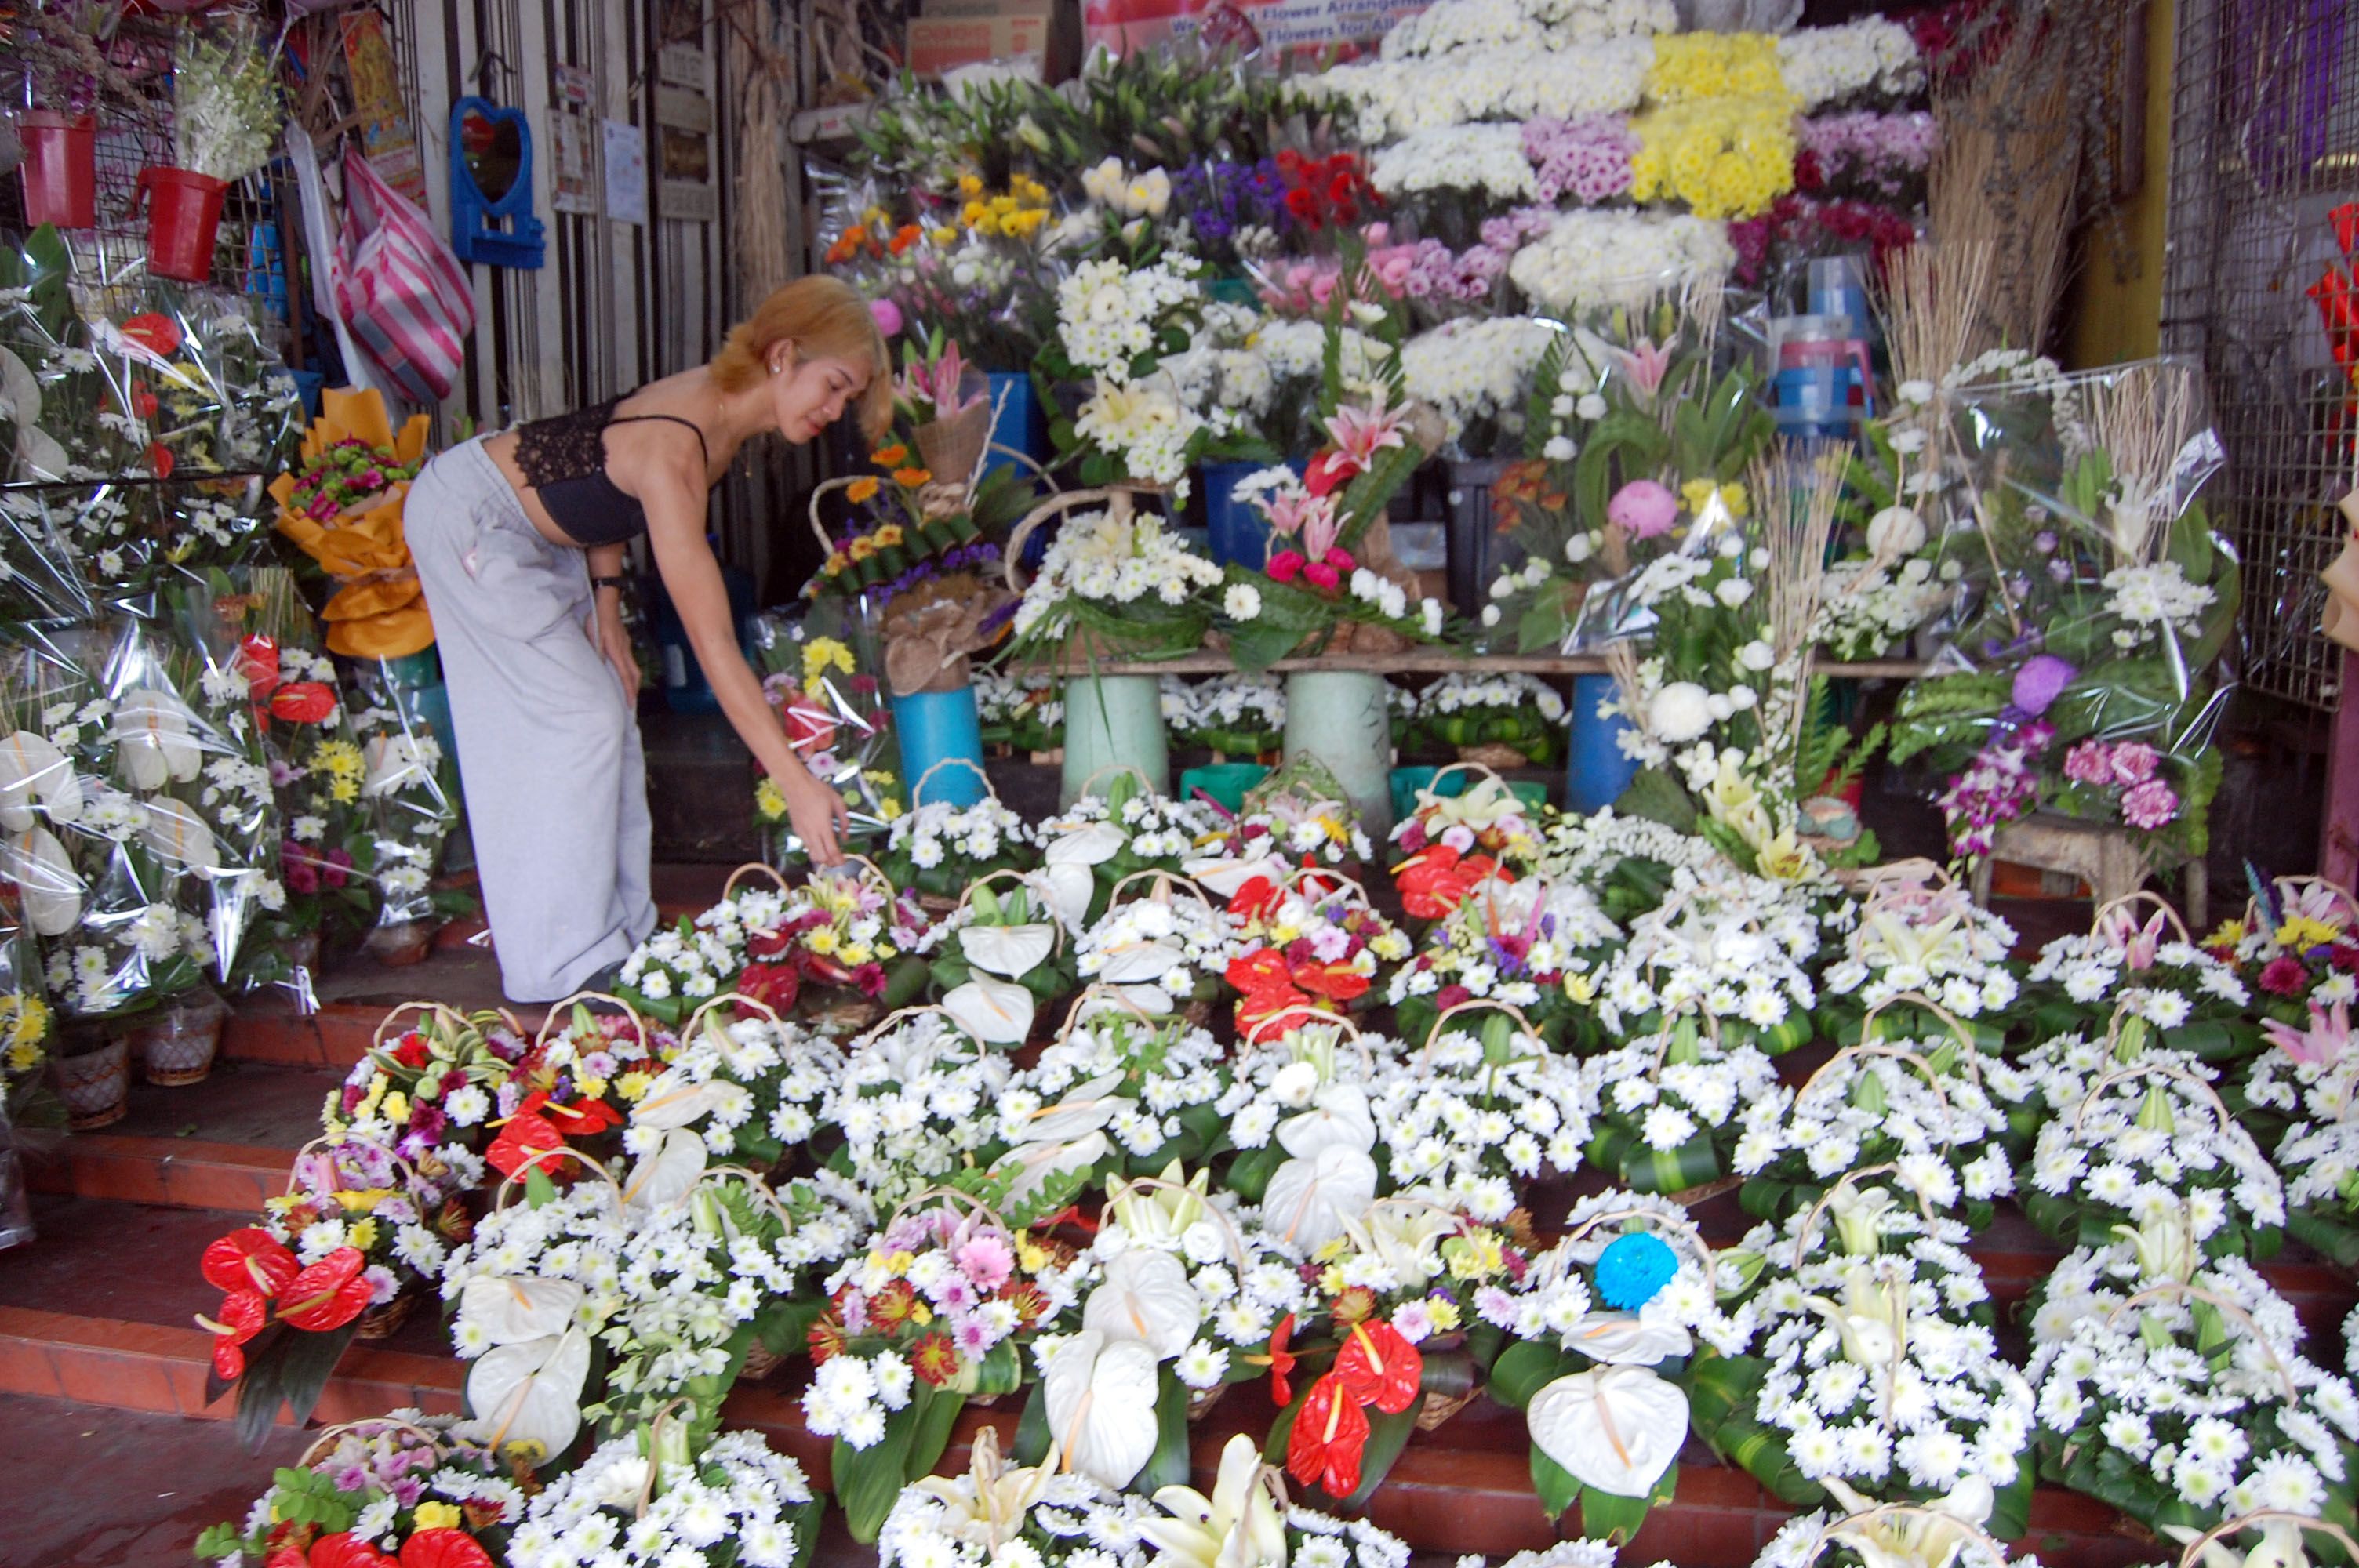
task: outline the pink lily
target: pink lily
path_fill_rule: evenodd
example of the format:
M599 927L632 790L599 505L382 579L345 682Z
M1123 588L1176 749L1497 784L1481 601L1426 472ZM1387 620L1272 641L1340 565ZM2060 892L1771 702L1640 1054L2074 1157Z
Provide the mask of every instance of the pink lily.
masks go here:
M2352 1038L2347 1005L2337 1000L2328 1011L2312 1003L2309 1029L2300 1031L2274 1019L2263 1021L2263 1027L2271 1043L2284 1050L2299 1065L2331 1065L2351 1047Z
M1670 367L1672 345L1657 346L1651 341L1640 339L1634 349L1609 348L1606 352L1615 367L1630 380L1641 404L1651 406Z
M1303 555L1311 561L1322 560L1340 530L1332 498L1314 497L1288 488L1267 493L1262 506L1273 533L1284 537L1299 539Z
M919 364L909 367L905 373L900 390L904 401L930 403L938 421L953 420L986 399L981 394L961 400L960 390L966 368L956 342L946 343L940 357L930 365Z
M2155 965L2165 927L2165 915L2158 911L2141 927L2133 910L2119 906L2108 912L2098 934L2109 946L2120 952L2125 968L2136 974Z
M1401 428L1403 411L1386 408L1386 388L1379 382L1373 402L1364 408L1345 406L1326 422L1326 427L1338 450L1362 470L1372 467L1376 451L1386 448L1400 449L1407 444Z

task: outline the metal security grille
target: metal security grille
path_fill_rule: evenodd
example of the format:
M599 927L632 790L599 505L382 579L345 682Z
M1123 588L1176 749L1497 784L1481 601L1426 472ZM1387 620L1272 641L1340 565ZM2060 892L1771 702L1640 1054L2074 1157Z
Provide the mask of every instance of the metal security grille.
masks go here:
M2346 0L2179 0L2163 348L2201 363L2229 463L2205 499L2245 560L2245 684L2260 692L2316 709L2333 707L2342 660L2318 630L2324 592L2316 577L2340 546L2340 525L2332 506L2354 483L2352 388L2334 364L2309 288L2337 254L2328 210L2359 196L2359 11Z

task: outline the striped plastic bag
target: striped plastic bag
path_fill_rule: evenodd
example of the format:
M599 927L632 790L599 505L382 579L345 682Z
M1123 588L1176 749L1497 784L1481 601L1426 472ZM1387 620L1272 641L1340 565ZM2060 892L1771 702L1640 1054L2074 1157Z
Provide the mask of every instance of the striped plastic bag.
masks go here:
M346 206L336 287L338 311L364 351L405 398L429 403L448 395L463 362L466 337L475 323L474 298L465 271L424 214L378 176L364 154L348 146L344 159Z

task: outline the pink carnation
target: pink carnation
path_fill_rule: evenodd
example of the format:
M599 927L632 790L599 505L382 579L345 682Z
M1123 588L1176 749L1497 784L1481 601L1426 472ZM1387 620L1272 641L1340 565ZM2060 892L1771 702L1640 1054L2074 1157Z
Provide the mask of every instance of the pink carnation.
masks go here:
M1299 552L1289 549L1277 552L1269 557L1266 568L1266 573L1272 579L1283 583L1291 582L1303 569L1306 564L1304 557Z
M2112 757L2113 781L2125 784L2141 784L2154 778L2162 756L2156 747L2145 742L2125 741L2114 747Z
M2064 760L2063 771L2067 780L2101 788L2114 783L2114 761L2111 748L2104 742L2090 739L2072 747Z
M2129 826L2146 831L2154 831L2169 825L2179 815L2180 802L2174 792L2162 780L2150 778L2126 790L2122 799L2122 816Z

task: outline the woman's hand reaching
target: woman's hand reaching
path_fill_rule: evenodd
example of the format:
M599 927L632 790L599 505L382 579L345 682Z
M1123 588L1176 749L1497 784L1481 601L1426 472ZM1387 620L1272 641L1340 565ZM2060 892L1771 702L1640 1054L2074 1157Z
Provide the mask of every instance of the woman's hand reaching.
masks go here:
M789 824L817 867L832 867L846 859L840 842L850 827L849 809L840 795L797 762L782 772L771 769L771 776L787 803Z
M627 704L635 709L643 679L633 641L622 623L617 595L601 592L595 621L595 642L603 657L614 668L623 687Z

